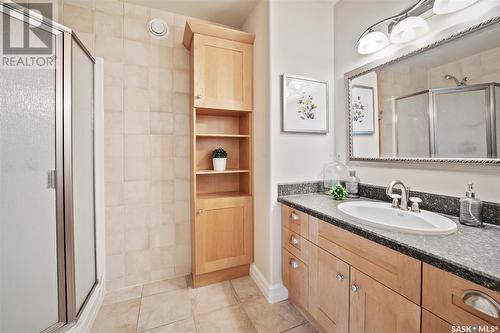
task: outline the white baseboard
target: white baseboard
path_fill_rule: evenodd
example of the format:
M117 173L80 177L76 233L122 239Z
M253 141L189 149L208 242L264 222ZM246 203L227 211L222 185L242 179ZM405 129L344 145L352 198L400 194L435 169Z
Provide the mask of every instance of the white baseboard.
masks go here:
M64 333L89 333L97 316L99 310L102 304L105 294L104 279L101 279L95 288L86 305L78 319L79 320Z
M286 288L281 282L276 284L272 285L268 282L259 270L254 264L251 264L250 269L250 276L254 281L257 285L269 303L273 304L288 299L288 291Z

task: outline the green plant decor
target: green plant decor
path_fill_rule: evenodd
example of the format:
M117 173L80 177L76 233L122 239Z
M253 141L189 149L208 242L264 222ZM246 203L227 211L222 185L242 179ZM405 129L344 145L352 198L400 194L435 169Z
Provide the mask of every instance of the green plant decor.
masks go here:
M227 152L222 148L218 148L214 150L213 149L212 158L227 158Z
M348 194L346 189L339 183L336 183L331 189L330 194L334 200L343 200L347 198Z

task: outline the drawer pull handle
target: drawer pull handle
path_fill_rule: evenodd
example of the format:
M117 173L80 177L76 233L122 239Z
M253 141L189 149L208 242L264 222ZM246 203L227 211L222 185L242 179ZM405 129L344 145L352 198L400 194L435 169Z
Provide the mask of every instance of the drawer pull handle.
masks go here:
M337 282L338 281L342 281L344 279L344 275L343 275L339 273L336 275Z
M300 219L298 214L295 212L291 212L290 217L291 220L294 221L299 221L299 219Z
M202 214L204 212L203 209L199 209L197 212L198 215Z
M299 266L299 265L298 261L292 258L291 260L290 258L290 265L293 269L297 269Z
M478 311L493 318L498 319L500 318L500 305L492 298L486 294L480 291L474 290L466 290L462 295L462 299L465 304Z
M356 293L360 288L360 286L356 284L352 284L351 288L352 292Z
M295 247L299 244L299 240L293 235L292 234L289 240L289 243Z

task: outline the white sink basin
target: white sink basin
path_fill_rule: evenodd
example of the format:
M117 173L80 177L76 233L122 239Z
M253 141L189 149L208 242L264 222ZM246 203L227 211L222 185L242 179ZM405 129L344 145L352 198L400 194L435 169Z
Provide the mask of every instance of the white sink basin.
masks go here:
M361 201L352 201L339 204L338 209L343 213L361 220L364 224L389 230L398 231L407 233L429 235L443 235L455 233L458 227L455 222L448 218L428 211L422 210L418 213L392 208L391 204L379 202Z

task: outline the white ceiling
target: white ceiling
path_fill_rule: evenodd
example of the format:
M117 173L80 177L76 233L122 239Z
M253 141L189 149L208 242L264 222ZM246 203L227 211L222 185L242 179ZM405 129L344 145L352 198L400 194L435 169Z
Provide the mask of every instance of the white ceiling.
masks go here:
M191 17L205 20L237 28L241 27L255 6L258 0L124 0L127 2L133 3L163 10Z

